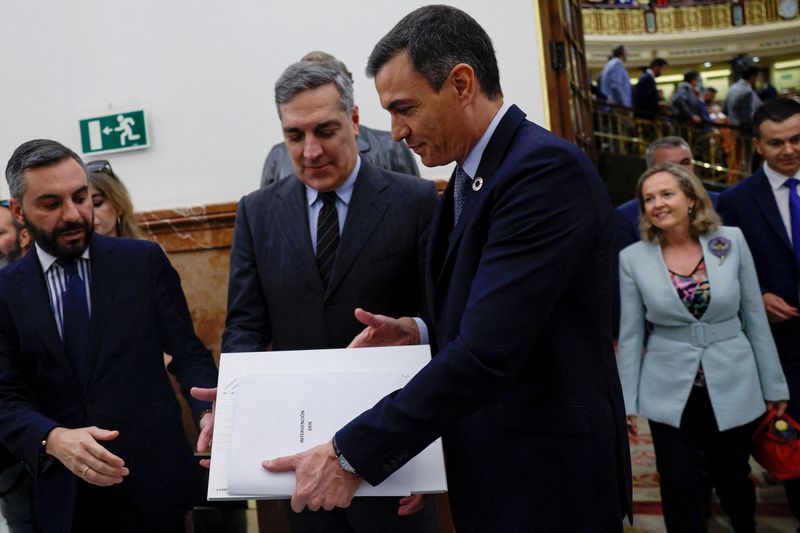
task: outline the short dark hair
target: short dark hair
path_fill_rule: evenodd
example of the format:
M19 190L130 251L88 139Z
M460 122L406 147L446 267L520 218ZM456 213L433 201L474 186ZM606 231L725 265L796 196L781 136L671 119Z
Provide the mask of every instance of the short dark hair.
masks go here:
M664 66L668 66L668 62L665 59L657 57L651 61L650 66L651 69L655 67Z
M684 81L688 83L689 83L694 80L700 80L701 76L699 72L694 70L689 70L684 73Z
M36 139L24 143L15 150L8 162L6 169L6 177L11 197L21 202L25 189L24 171L31 169L55 165L66 159L71 158L80 165L88 179L88 174L84 162L76 153L59 142L46 139Z
M487 98L492 99L502 95L495 52L490 38L483 28L468 14L451 6L431 5L413 11L400 20L375 46L368 60L366 71L368 77L374 77L387 62L400 52L407 51L416 72L426 79L434 91L440 91L453 68L460 63L468 64L473 68L483 93Z
M749 80L753 78L758 76L761 70L758 66L754 65L750 65L743 69L742 74L742 79Z
M612 57L620 57L626 53L626 48L624 45L620 44L612 49Z
M718 93L717 89L712 86L708 86L703 90L711 92L715 94Z
M765 102L757 108L753 115L753 133L755 137L760 138L760 125L767 120L778 123L783 122L793 116L800 113L800 103L793 99L781 97L771 99Z

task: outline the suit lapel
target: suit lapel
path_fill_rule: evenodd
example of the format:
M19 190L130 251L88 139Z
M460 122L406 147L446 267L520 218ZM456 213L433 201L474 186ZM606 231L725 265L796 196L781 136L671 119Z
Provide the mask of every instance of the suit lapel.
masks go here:
M373 169L362 159L362 165L355 183L336 258L326 294L326 299L330 296L342 280L383 217L388 207L388 200L380 195L388 186L387 179Z
M697 320L687 308L682 301L672 280L671 274L663 256L662 250L660 245L655 243L648 243L647 248L650 258L651 265L648 269L646 264L642 270L645 271L652 270L653 272L660 271L661 275L657 275L655 282L652 285L652 290L659 294L663 294L665 298L672 302L672 307L676 314L681 316L691 322L697 322Z
M20 270L23 280L16 288L17 296L16 300L25 308L25 315L29 317L47 349L62 368L73 386L80 390L79 382L68 361L65 354L62 341L59 335L54 315L50 301L48 289L36 251L32 249L21 261Z
M771 186L762 168L754 175L750 183L753 189L753 197L756 204L772 228L780 237L789 250L793 252L793 248L780 214Z
M484 151L473 183L480 177L483 181L482 186L476 190L472 187L467 188L460 218L450 234L447 250L438 272L432 278L437 280L436 287L443 287L442 279L463 235L465 228L481 198L487 196L495 185L494 175L505 157L506 153L517 130L525 118L525 114L516 106L512 105L501 120L489 141ZM446 234L452 220L453 186L455 181L452 175L445 193L445 204L451 206L449 212L452 218L435 220L437 240L441 237L442 230ZM446 208L438 211L448 212Z
M293 174L276 193L282 201L273 203L276 207L272 212L272 219L271 223L282 235L287 255L293 259L301 276L305 278L310 287L321 294L324 290L311 243L308 218L308 209L304 185Z
M89 382L96 366L103 338L106 331L110 310L116 291L116 283L119 265L114 255L115 250L113 238L102 237L96 234L92 238L92 243L90 248L91 266L91 313L88 360Z

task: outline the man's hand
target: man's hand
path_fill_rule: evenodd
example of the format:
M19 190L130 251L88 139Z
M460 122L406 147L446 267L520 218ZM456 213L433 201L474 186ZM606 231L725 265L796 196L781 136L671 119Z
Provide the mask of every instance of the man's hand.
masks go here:
M781 418L787 409L788 403L785 399L780 401L765 401L767 410L774 409L776 410L776 417Z
M331 442L327 442L301 453L262 462L262 467L271 472L282 472L295 471L296 479L296 488L291 500L292 510L299 513L307 506L312 512L321 509L332 510L337 507L342 508L349 507L354 494L363 480L359 476L343 470L340 466Z
M781 323L791 318L800 316L798 309L789 305L780 297L773 293L764 293L763 298L764 304L769 321L775 323Z
M119 435L119 431L105 430L93 426L74 429L59 427L55 428L47 435L45 452L59 460L64 466L74 474L89 483L100 486L108 486L122 482L124 476L129 475L129 470L124 465L124 461L104 448L98 441L110 441L116 439Z
M356 319L367 326L364 330L353 339L348 348L373 347L415 345L420 343L420 333L416 321L409 317L394 318L370 313L358 307L355 311Z
M401 498L399 503L398 512L398 516L409 516L419 511L425 507L424 495L417 494L419 495L413 495Z
M198 452L205 452L209 450L212 442L214 426L214 421L216 404L217 388L204 388L192 387L190 393L193 397L199 400L212 402L212 408L211 413L206 413L201 419L199 423L200 429L200 433L198 437L197 448ZM202 459L199 464L206 468L210 468L210 460L206 459Z

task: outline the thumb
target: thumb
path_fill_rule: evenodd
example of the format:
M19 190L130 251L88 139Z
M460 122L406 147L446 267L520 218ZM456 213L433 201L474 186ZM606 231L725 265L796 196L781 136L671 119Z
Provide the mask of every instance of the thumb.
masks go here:
M115 430L109 430L101 429L93 426L86 428L88 433L96 440L105 441L110 441L116 439L119 435L119 431Z
M206 388L192 387L190 391L191 396L198 400L205 401L215 401L217 394L217 388Z
M294 471L296 468L296 463L297 461L296 456L287 456L270 460L266 460L261 463L262 467L267 470L274 473Z
M363 324L369 326L374 326L379 324L379 321L377 320L377 316L371 313L360 308L356 308L354 314L356 319Z

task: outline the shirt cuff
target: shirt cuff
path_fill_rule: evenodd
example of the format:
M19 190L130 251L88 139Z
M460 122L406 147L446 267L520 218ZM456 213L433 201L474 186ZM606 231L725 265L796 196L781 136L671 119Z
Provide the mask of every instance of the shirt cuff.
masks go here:
M425 322L421 318L417 317L412 317L418 326L420 338L420 344L425 345L429 344L429 339L427 326Z

